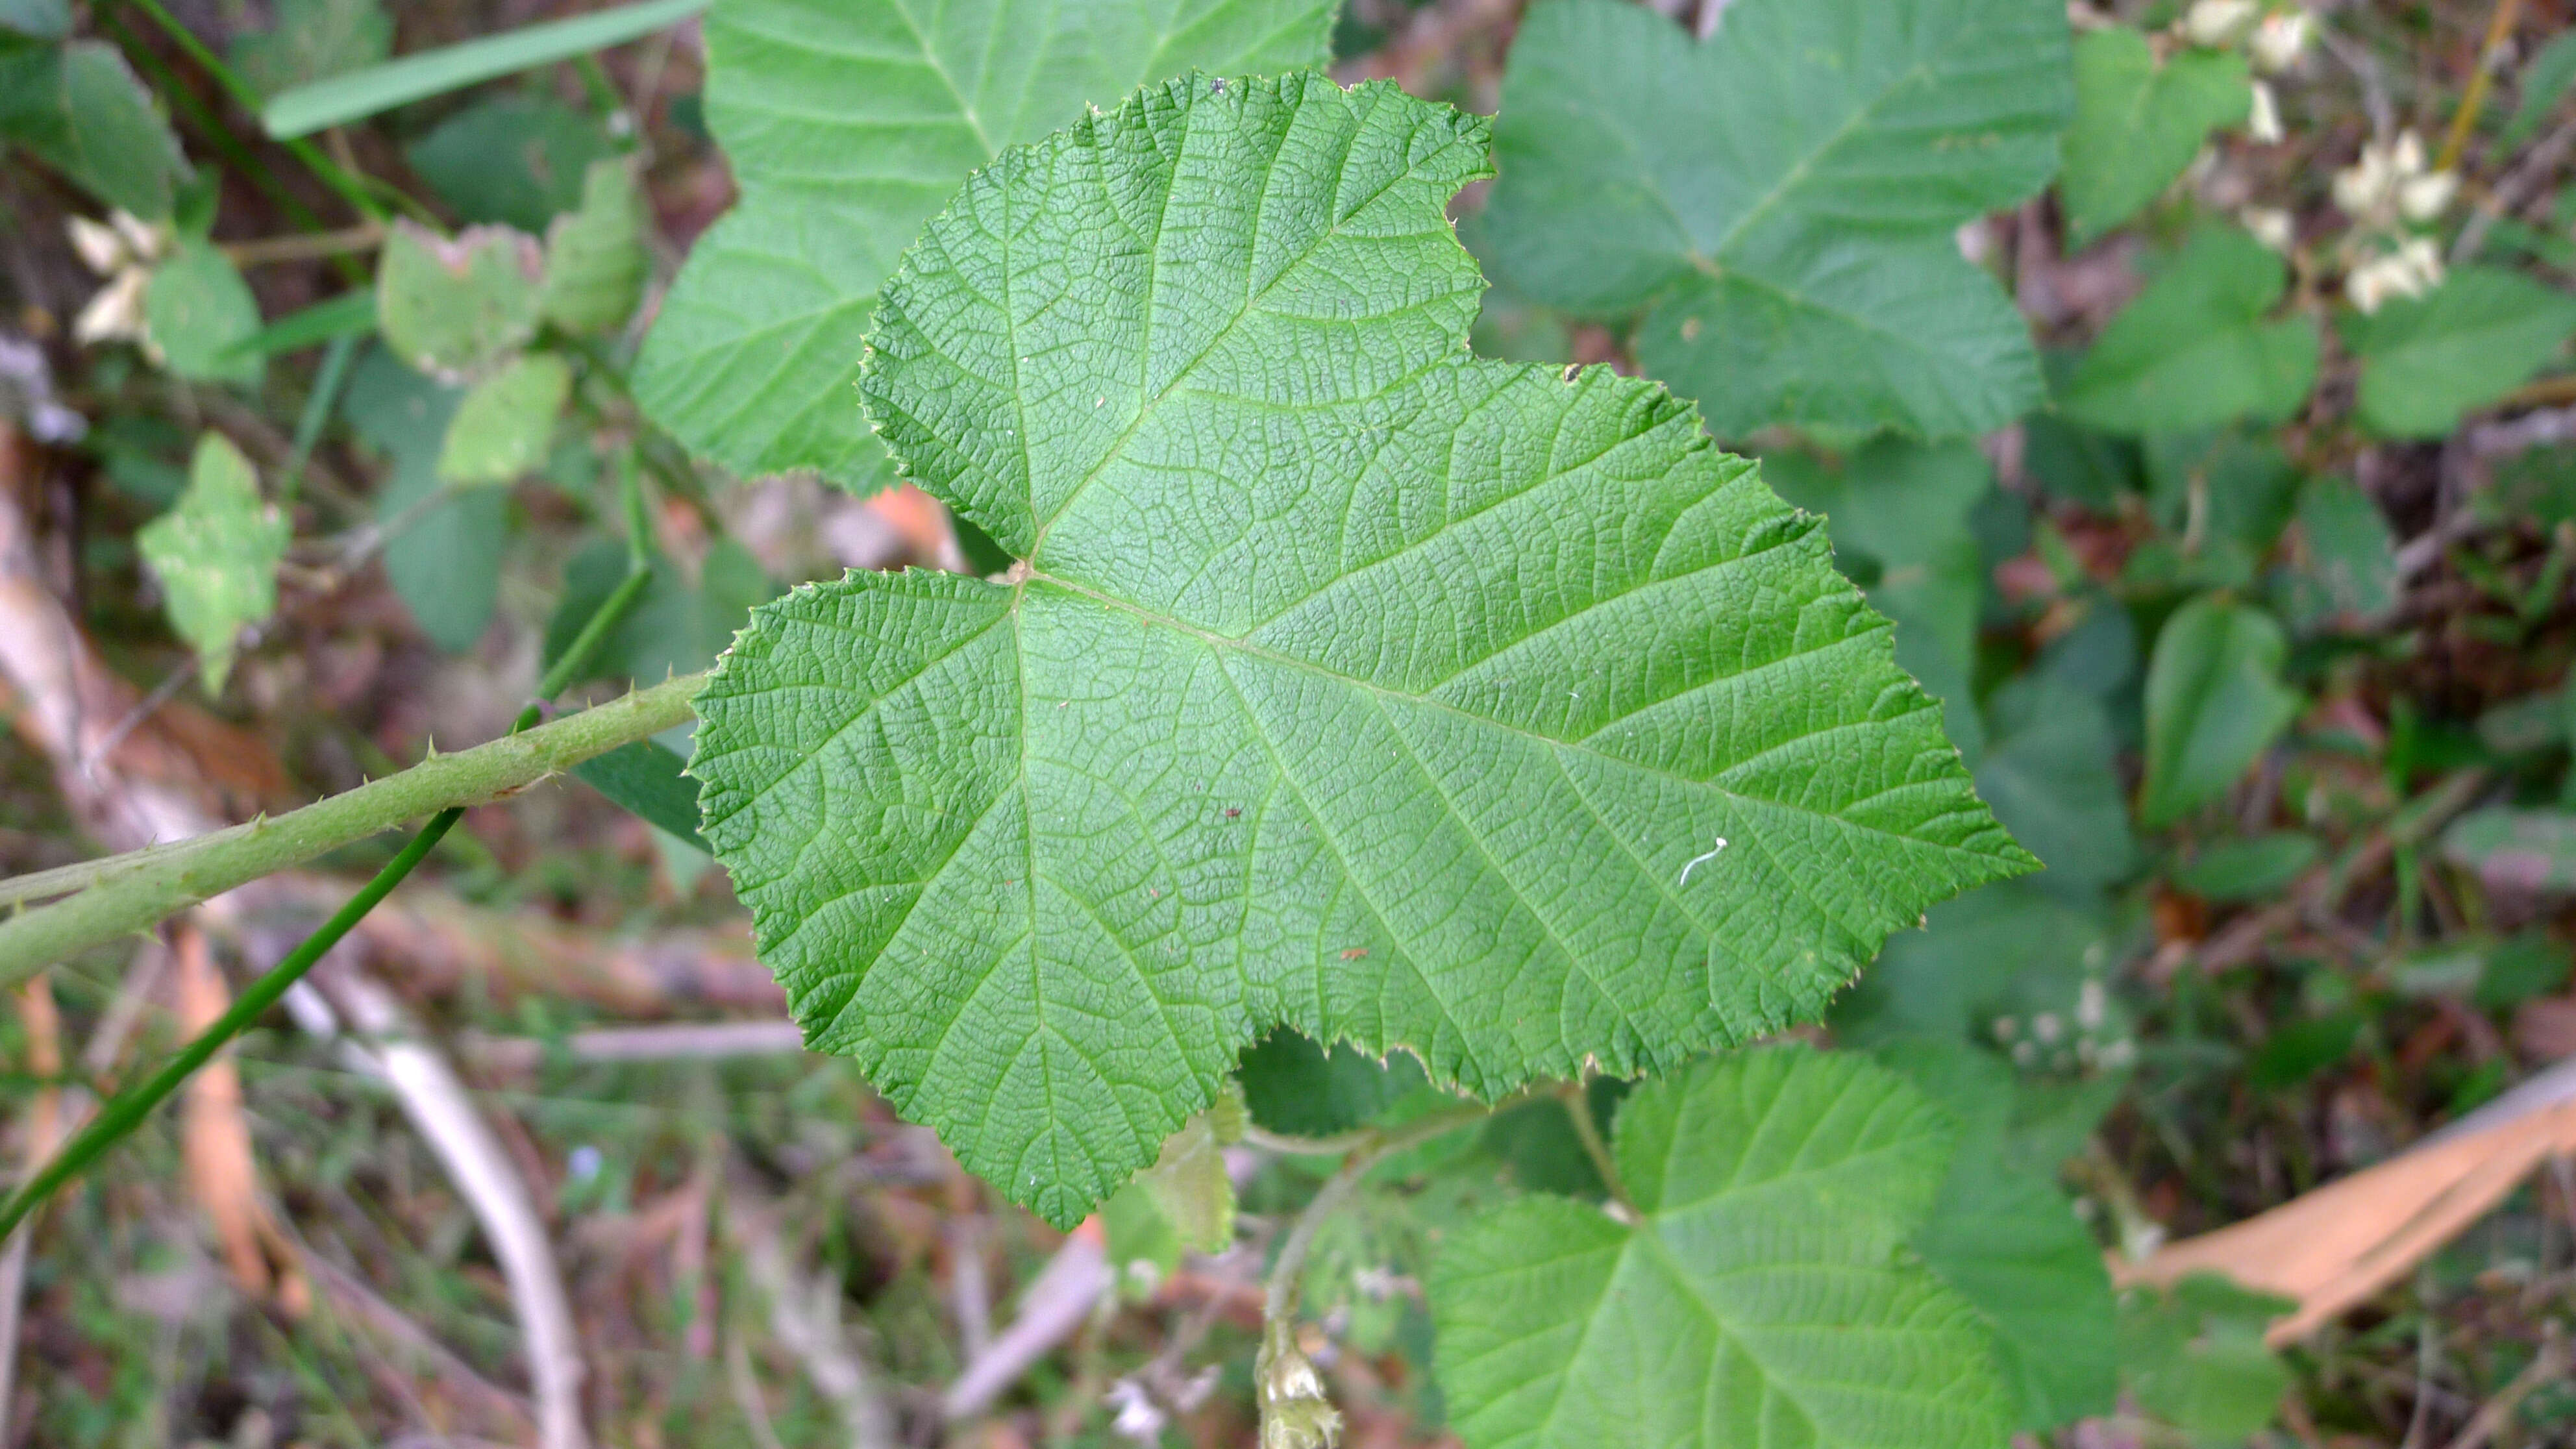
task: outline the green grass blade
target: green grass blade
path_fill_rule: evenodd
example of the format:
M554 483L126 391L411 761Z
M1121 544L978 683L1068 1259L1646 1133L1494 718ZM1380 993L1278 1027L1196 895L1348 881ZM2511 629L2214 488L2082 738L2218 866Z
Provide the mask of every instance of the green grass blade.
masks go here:
M270 137L287 140L490 79L568 59L644 36L698 14L709 0L646 0L577 18L545 23L422 53L280 92L267 103L262 118Z
M218 356L219 360L245 354L268 357L339 339L362 337L376 330L376 296L372 289L348 292L304 308L273 321L259 331L228 345Z

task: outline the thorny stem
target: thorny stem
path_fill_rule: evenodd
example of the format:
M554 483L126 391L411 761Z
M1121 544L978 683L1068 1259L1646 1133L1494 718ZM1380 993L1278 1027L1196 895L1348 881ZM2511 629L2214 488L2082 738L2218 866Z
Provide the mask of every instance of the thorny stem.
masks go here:
M80 893L0 921L0 986L13 985L45 965L151 924L180 909L389 828L447 809L496 800L592 757L682 723L692 716L691 699L708 677L703 673L685 676L507 738L452 755L443 755L293 812L102 860L0 882L0 905L76 891Z
M430 853L463 815L464 806L451 806L434 815L412 840L335 914L246 989L223 1014L143 1083L114 1095L87 1127L50 1159L41 1170L0 1205L0 1241L4 1241L27 1215L141 1124L150 1113L287 992ZM608 631L624 617L650 577L639 563L590 616L581 632L540 682L536 698L523 708L510 729L513 736L524 733L542 717L544 701L565 690Z

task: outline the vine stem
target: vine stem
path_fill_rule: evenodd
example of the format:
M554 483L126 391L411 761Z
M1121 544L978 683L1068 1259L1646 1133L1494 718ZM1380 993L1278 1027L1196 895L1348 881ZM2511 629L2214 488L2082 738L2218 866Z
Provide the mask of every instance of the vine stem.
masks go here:
M0 1241L4 1241L33 1210L139 1126L147 1116L254 1021L267 1011L421 862L460 819L466 807L452 804L436 813L405 847L323 924L236 998L229 1008L144 1082L116 1094L90 1123L0 1205ZM596 609L538 686L537 696L522 709L511 727L511 737L523 735L542 717L544 701L566 689L602 641L638 600L651 575L639 557L630 561L630 572Z
M294 811L136 852L0 882L0 904L80 892L0 922L0 987L14 986L44 966L133 931L232 888L422 816L497 800L594 756L681 724L691 717L693 697L709 676L698 672L457 754L434 756L404 771Z
M1563 1084L1557 1091L1577 1138L1612 1200L1634 1218L1635 1208L1628 1194L1612 1153L1593 1114L1586 1085L1580 1081Z
M1466 1104L1429 1113L1410 1121L1361 1133L1341 1165L1302 1210L1278 1250L1265 1285L1262 1338L1256 1364L1255 1383L1264 1446L1323 1446L1333 1443L1342 1424L1313 1365L1296 1345L1295 1324L1304 1267L1320 1228L1344 1205L1368 1171L1393 1154L1549 1094L1553 1088L1532 1088L1493 1104ZM1328 1139L1288 1139L1301 1150L1343 1142L1351 1133Z

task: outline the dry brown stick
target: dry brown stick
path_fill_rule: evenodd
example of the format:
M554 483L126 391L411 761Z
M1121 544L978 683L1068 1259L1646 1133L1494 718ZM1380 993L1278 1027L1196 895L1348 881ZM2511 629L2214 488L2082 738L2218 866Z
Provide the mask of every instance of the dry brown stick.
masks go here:
M747 1174L737 1173L727 1190L726 1227L754 1283L768 1304L767 1318L773 1336L796 1357L816 1391L834 1406L851 1449L892 1449L897 1441L894 1416L877 1387L877 1376L844 1334L837 1309L838 1283L809 1281L790 1264L782 1241L779 1211L750 1184Z
M298 1265L319 1288L325 1301L395 1349L424 1362L432 1375L446 1385L458 1404L479 1416L487 1427L520 1439L533 1436L534 1412L523 1398L491 1382L399 1309L379 1296L366 1282L306 1244L289 1237Z
M2499 0L2473 62L2472 74L2433 168L2438 171L2449 171L2457 167L2473 127L2482 110L2492 85L2492 63L2511 34L2522 7L2522 0Z
M580 1386L585 1369L563 1279L541 1217L491 1128L481 1120L463 1083L438 1052L412 1034L391 994L353 971L344 978L340 1001L367 1042L346 1043L352 1063L378 1073L392 1087L408 1119L437 1154L450 1180L473 1213L503 1271L528 1362L541 1449L581 1449L590 1442L582 1420Z
M2480 1408L2447 1449L2481 1449L2511 1422L2512 1416L2528 1396L2541 1387L2560 1381L2570 1368L2566 1342L2556 1321L2544 1322L2544 1343L2530 1364Z
M26 1275L34 1225L28 1222L13 1232L0 1256L0 1445L8 1442L14 1395L14 1374L23 1308ZM18 992L18 1012L28 1039L28 1068L39 1078L59 1077L64 1067L58 1015L48 975L38 975ZM28 1118L27 1162L38 1165L52 1154L65 1132L61 1089L47 1086L36 1094Z

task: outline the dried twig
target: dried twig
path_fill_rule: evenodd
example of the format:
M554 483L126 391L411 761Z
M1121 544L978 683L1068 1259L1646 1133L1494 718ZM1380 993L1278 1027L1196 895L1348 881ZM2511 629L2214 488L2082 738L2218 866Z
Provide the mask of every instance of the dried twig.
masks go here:
M15 1366L33 1224L22 1224L9 1238L5 1250L0 1250L0 1444L8 1441L13 1406ZM28 1041L28 1070L39 1078L59 1076L63 1068L58 1014L48 976L38 976L18 992L18 1013ZM61 1090L49 1086L35 1094L28 1117L27 1160L31 1167L49 1158L66 1131Z
M523 1336L542 1449L580 1449L588 1443L581 1416L579 1388L584 1369L568 1300L546 1229L499 1141L477 1114L466 1088L440 1054L409 1033L393 997L371 981L352 973L343 979L342 1001L353 1024L371 1040L345 1045L353 1066L378 1074L393 1087L407 1117L435 1151L484 1232L500 1265Z
M971 1360L943 1394L942 1413L952 1423L980 1415L1029 1369L1079 1329L1115 1282L1105 1249L1105 1232L1096 1216L1075 1228L1023 1295L1017 1316L992 1339L985 1353Z

